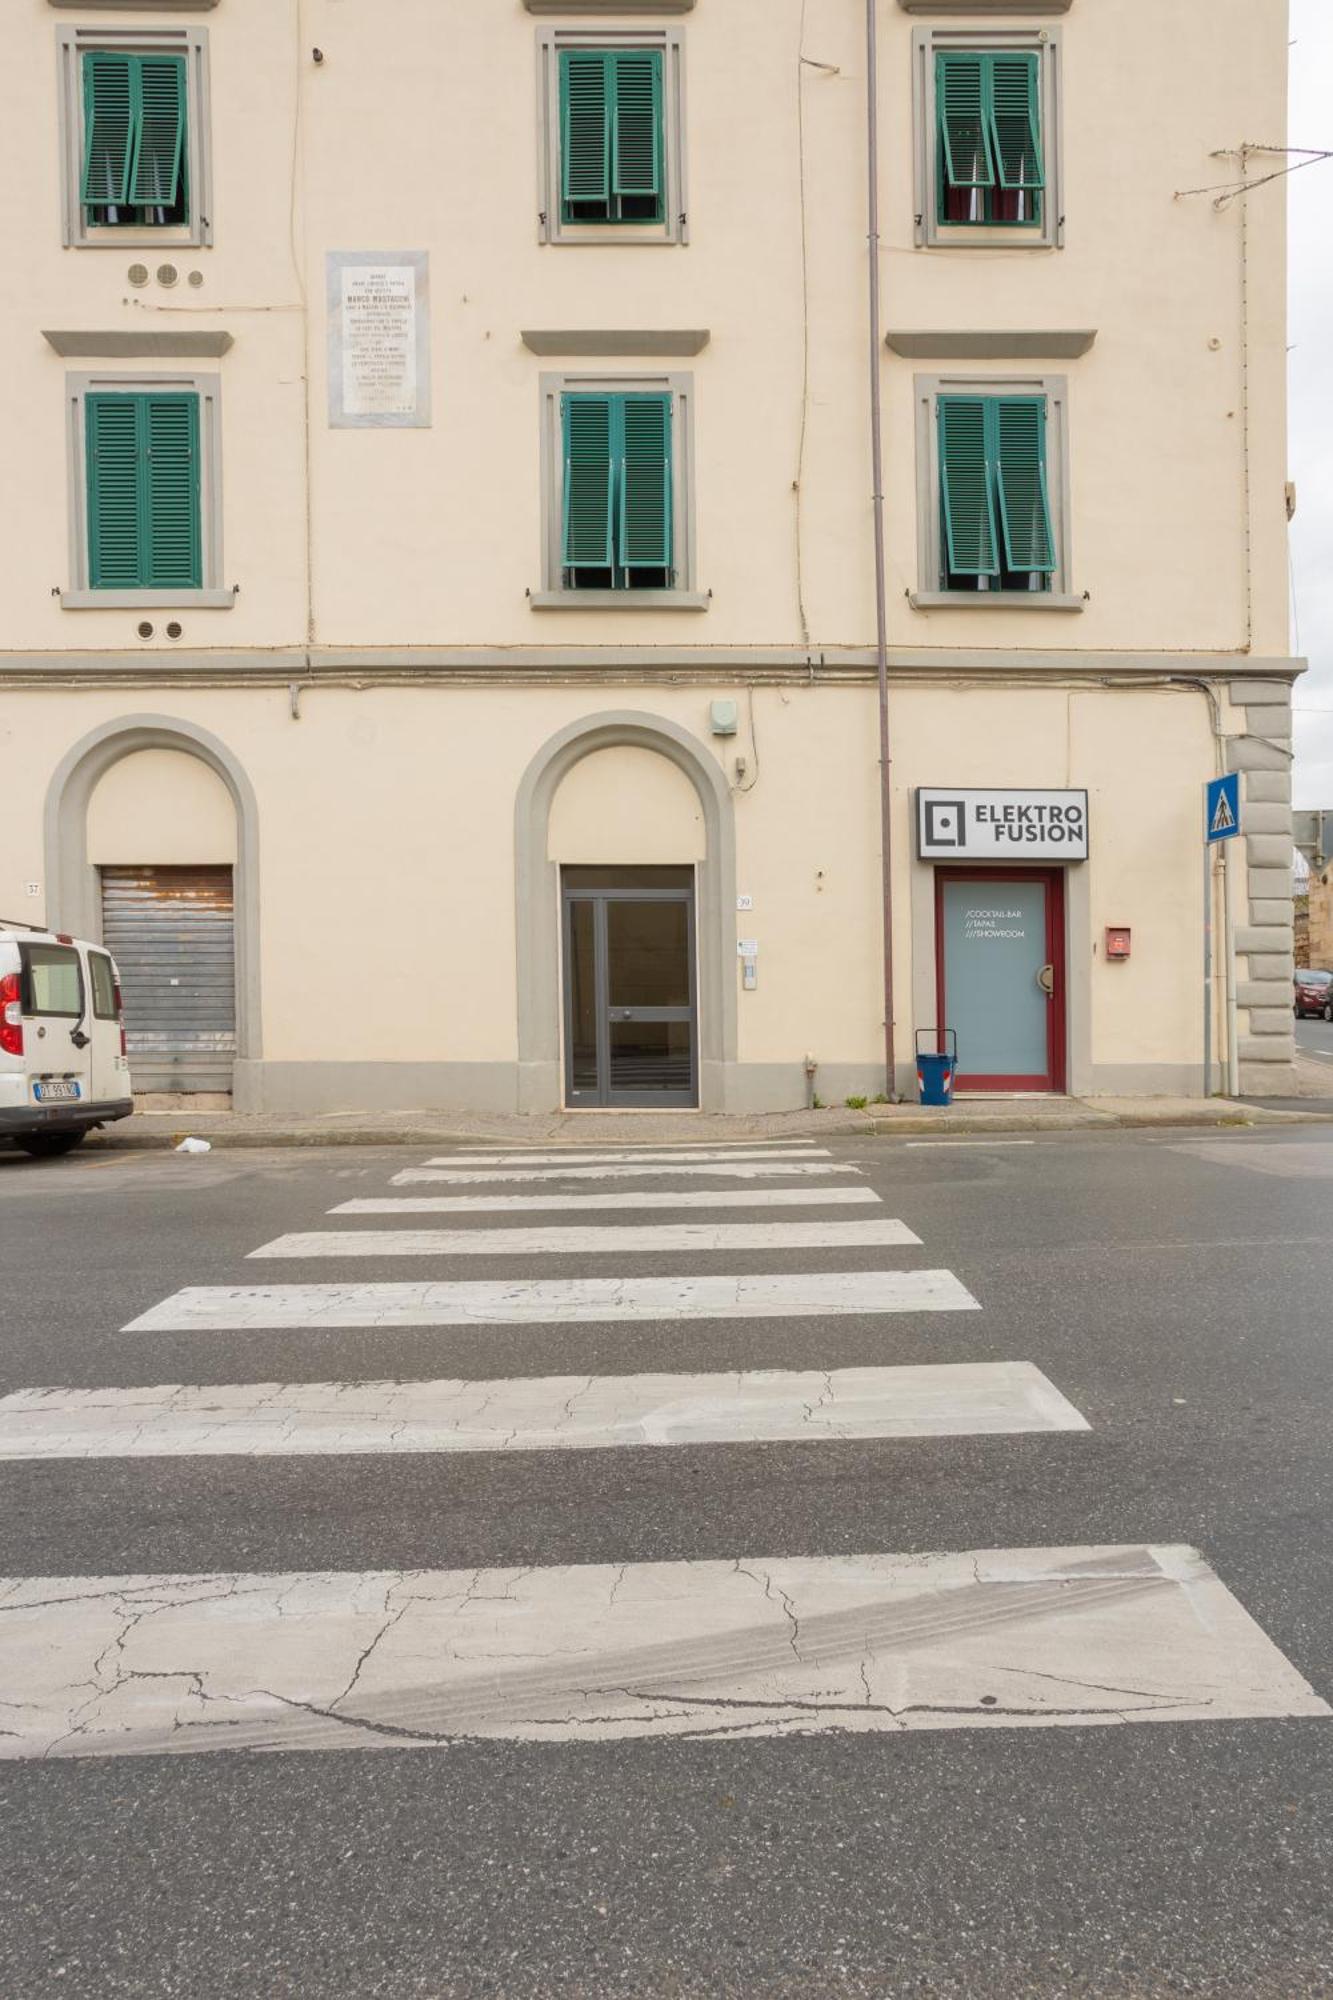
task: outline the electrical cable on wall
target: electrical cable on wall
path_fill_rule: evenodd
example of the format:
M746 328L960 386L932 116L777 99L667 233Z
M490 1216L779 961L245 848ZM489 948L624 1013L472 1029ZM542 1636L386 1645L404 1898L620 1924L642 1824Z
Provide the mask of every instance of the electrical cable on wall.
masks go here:
M754 685L752 681L747 688L747 706L750 738L754 769L749 783L736 785L737 793L749 793L756 787L760 773L760 764L755 716L754 693Z

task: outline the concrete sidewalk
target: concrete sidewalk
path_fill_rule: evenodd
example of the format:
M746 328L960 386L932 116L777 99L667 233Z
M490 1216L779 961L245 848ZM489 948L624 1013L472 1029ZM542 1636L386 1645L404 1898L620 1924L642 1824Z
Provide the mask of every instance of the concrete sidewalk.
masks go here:
M925 1108L916 1103L742 1116L698 1113L552 1113L525 1117L441 1111L330 1114L306 1117L175 1108L147 1110L92 1135L88 1143L99 1150L167 1147L188 1135L204 1138L217 1148L361 1145L431 1147L483 1144L497 1148L560 1144L687 1146L708 1143L834 1137L956 1136L1077 1130L1275 1126L1333 1118L1333 1106L1281 1110L1223 1099L1109 1098L963 1099L948 1109Z

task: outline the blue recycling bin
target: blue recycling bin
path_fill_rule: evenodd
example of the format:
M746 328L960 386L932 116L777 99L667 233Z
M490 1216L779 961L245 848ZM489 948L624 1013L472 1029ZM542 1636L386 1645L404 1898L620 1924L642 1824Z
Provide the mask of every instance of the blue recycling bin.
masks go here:
M949 1107L952 1103L954 1077L957 1067L957 1039L955 1031L945 1028L918 1031L916 1035L916 1060L919 1101L923 1106ZM923 1035L928 1036L936 1043L935 1051L924 1051L921 1045ZM942 1052L939 1045L951 1041L953 1048L947 1052Z

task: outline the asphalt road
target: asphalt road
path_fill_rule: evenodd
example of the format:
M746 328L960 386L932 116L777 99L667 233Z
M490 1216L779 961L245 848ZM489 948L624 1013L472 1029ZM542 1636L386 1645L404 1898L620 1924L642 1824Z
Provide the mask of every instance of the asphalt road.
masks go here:
M1333 1124L1276 1134L1059 1134L1032 1143L832 1142L923 1240L915 1261L949 1268L981 1302L980 1313L708 1322L132 1335L119 1330L180 1285L329 1281L329 1264L247 1265L248 1252L282 1231L326 1228L333 1203L383 1193L404 1152L121 1154L40 1164L0 1156L0 1394L28 1386L705 1371L1030 1360L1088 1417L1090 1431L1050 1435L452 1456L70 1460L0 1466L0 1575L9 1576L610 1563L1117 1543L1192 1543L1315 1692L1333 1700ZM0 1994L248 2000L442 1996L1095 1996L1286 2000L1333 1991L1333 1721L1312 1719L575 1744L0 1763ZM874 1268L882 1253L780 1250L761 1258L700 1254L694 1270ZM402 1280L402 1260L357 1260L356 1281ZM512 1260L468 1258L467 1279L513 1278ZM567 1256L561 1276L603 1275L606 1260ZM634 1258L634 1273L679 1273L680 1259ZM423 1258L411 1278L447 1275Z
M1307 1017L1296 1021L1295 1030L1297 1044L1302 1053L1333 1062L1333 1023Z

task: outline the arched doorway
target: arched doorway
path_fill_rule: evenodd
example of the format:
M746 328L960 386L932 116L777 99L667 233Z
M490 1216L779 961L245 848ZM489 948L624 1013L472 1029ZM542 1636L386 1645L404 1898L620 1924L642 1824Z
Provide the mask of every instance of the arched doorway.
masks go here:
M667 1100L723 1108L726 1068L736 1060L735 867L731 800L724 773L705 747L677 724L650 714L625 710L590 717L553 737L533 761L520 785L516 809L516 898L520 1107L529 1111L592 1103L663 1105Z
M236 1059L258 1055L257 830L253 792L235 760L219 741L192 725L163 717L130 717L94 732L67 755L53 777L47 801L47 865L52 897L49 921L63 929L105 942L119 963L124 988L132 1074L137 1091L230 1092Z

